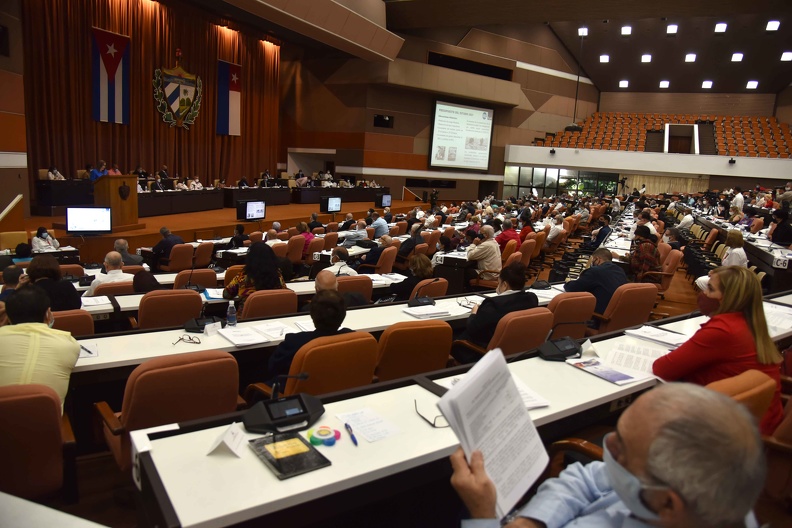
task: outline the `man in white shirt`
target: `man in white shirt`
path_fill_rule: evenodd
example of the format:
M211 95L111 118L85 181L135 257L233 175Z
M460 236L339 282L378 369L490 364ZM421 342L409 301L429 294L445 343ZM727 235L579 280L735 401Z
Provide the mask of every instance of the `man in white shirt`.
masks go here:
M484 236L484 240L477 238L469 248L467 254L468 261L477 261L477 271L481 279L488 280L494 280L498 277L483 270L499 272L501 268L501 258L500 249L495 239L494 227L486 225L480 229L480 234Z
M743 211L744 201L744 197L741 190L741 187L737 186L734 189L734 196L731 202L731 207L737 207L741 213Z
M657 236L657 232L655 228L651 222L651 214L647 211L642 211L640 215L636 221L631 228L628 236L629 240L633 240L635 236L635 231L638 226L642 225L646 225L649 229L650 233L656 237Z
M694 222L694 219L691 213L687 213L680 222L677 227L679 229L690 229Z
M343 275L352 276L358 275L358 273L346 263L349 259L349 254L347 249L341 246L332 249L331 260L331 266L324 269L330 272L335 276Z
M279 233L275 229L271 229L267 231L265 243L271 247L281 243L285 243L285 241L280 240L277 235Z
M554 239L560 235L563 230L563 216L559 214L552 218L552 226L547 236L544 246L546 248L550 246Z
M84 296L93 296L96 289L100 284L119 282L133 282L134 275L122 272L123 261L121 254L115 251L111 251L106 256L104 262L106 273L97 275L86 292Z
M368 235L366 229L366 224L364 220L361 220L357 222L355 230L348 231L345 236L343 246L347 248L355 246L357 241L360 240L367 239Z
M612 214L620 213L621 209L621 203L618 197L615 196L612 201L611 210Z

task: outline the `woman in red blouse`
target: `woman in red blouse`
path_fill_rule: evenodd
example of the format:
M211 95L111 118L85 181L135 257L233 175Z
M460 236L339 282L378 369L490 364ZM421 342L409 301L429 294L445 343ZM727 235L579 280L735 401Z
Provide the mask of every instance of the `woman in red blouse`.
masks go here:
M667 381L684 381L702 385L738 375L748 370L754 369L765 373L776 381L777 387L771 404L760 424L761 434L772 434L783 418L783 409L780 396L780 365L782 358L768 333L764 312L761 288L757 276L747 268L736 266L726 266L713 269L705 294L711 299L720 303L707 322L685 343L665 356L656 360L653 365L654 374Z

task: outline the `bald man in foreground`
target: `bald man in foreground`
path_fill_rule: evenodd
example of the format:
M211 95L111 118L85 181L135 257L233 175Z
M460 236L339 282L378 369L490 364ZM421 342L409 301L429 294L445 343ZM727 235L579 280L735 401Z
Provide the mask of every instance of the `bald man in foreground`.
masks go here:
M706 528L757 527L752 509L763 488L766 469L762 442L753 418L744 406L725 396L700 386L672 382L644 394L621 415L615 431L604 437L604 462L592 462L585 466L579 463L571 464L558 478L545 480L531 500L507 526L511 528L611 527L618 528L664 527L671 528ZM481 452L474 452L469 466L461 449L450 456L454 472L451 481L474 519L463 522L463 526L482 528L499 527L501 523L495 517L496 494L494 485L485 472Z
M338 291L338 278L334 273L327 270L322 270L317 275L315 279L315 291L317 292L330 290L334 291ZM364 297L361 293L354 291L349 291L342 294L346 307L364 306L370 304L370 301ZM311 308L311 304L307 303L299 310L302 312L310 312Z
M134 278L134 274L124 273L122 270L123 264L122 255L116 251L112 251L106 254L104 262L106 273L101 273L97 275L91 283L89 288L84 295L87 296L93 296L97 287L102 284L117 282L132 282Z

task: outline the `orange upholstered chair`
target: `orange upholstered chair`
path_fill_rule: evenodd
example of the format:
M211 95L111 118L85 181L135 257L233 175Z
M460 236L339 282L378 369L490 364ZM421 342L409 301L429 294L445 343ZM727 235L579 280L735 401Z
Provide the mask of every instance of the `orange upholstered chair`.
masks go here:
M447 322L434 320L400 322L390 326L381 334L378 345L378 358L375 374L380 382L410 376L441 369L446 366L451 346L453 334L451 327ZM431 346L419 346L417 345L431 343Z
M552 338L566 337L570 337L574 339L579 339L585 337L586 333L586 324L562 324L565 323L575 323L592 319L596 303L596 299L591 293L585 292L566 292L558 295L552 299L547 308L553 313L553 325L555 328Z
M673 248L668 244L663 242L659 242L657 246L659 255L659 260L661 267L665 260Z
M374 240L375 230L375 228L371 227L366 227L367 237L370 240Z
M323 250L331 250L338 245L338 232L329 232L325 234L324 239L324 245Z
M527 238L521 245L518 251L522 254L521 261L526 267L530 264L530 260L533 254L536 244L535 237L531 238Z
M127 380L120 414L114 413L105 401L94 404L102 420L105 439L120 469L125 472L131 468L131 458L129 432L150 427L213 416L234 411L238 403L239 372L236 360L226 352L210 350L206 351L171 355L149 360L136 367Z
M629 283L621 286L615 291L606 309L604 314L594 313L594 318L600 321L599 329L588 328L585 332L587 336L619 330L648 322L657 294L657 289L655 285L650 283Z
M135 293L132 281L124 281L120 282L113 282L101 284L94 290L93 296L101 296L112 295L116 296L121 295L131 295Z
M283 258L287 258L288 247L288 243L280 243L276 244L273 244L271 247L276 257Z
M195 250L194 257L194 264L193 266L195 269L206 268L210 265L212 257L214 246L213 242L201 242Z
M509 240L501 253L501 261L503 266L508 259L510 255L517 250L517 240Z
M199 285L208 288L217 288L217 274L213 269L203 268L204 269L184 270L178 273L174 281L173 289L182 289L187 285L188 281L192 285Z
M298 393L317 395L368 385L372 382L377 359L377 342L369 332L352 332L332 336L316 338L300 348L293 359L289 372L290 377L307 372L308 378L303 380L289 378L281 389L282 396ZM246 400L257 392L269 397L272 388L262 383L256 383L246 389Z
M465 346L483 355L490 350L500 348L506 356L534 349L544 342L553 324L553 315L547 308L539 307L526 310L512 312L506 315L499 321L494 334L486 349L466 340L458 340L453 343Z
M338 232L338 222L329 222L326 226L326 233L330 234L328 233Z
M140 329L148 329L181 326L191 319L199 317L203 303L201 295L194 291L181 289L183 290L157 290L146 293L142 298L139 305L137 325L133 320L133 325Z
M94 335L95 331L93 318L90 313L82 309L73 309L75 310L56 311L52 312L54 317L54 323L53 328L64 331L70 332L73 337L77 337Z
M160 264L161 271L176 272L186 269L191 269L193 265L193 256L194 250L192 245L188 244L176 244L171 250L169 257L167 260L167 264Z
M314 254L323 251L325 242L323 238L314 238L309 244L308 251L305 258L303 262L306 266L311 266L319 261L313 258Z
M26 499L37 499L62 490L67 501L74 502L77 497L76 464L75 460L76 448L75 439L67 416L61 414L61 402L59 396L51 387L35 384L0 386L0 467L0 491Z
M139 272L145 270L145 268L141 265L131 265L127 266L122 266L122 272L134 275Z
M239 274L243 272L244 268L244 265L233 265L226 269L224 277L224 285L229 285L234 278Z
M427 245L427 255L431 257L436 251L436 247L439 240L442 235L442 232L438 230L432 230L428 235L424 237Z
M76 278L83 277L85 274L84 268L78 264L61 264L59 265L62 276L71 276Z
M249 234L249 239L251 243L251 244L263 241L263 236L264 238L263 232L259 231L254 231Z
M419 293L421 297L440 297L446 294L448 286L448 281L444 278L433 278L431 279L425 279L416 284L411 293L409 299L414 299Z
M383 250L376 264L375 265L365 264L360 265L358 269L359 273L387 274L392 272L398 249L392 246Z
M277 290L265 290L257 291L248 296L244 303L239 319L244 320L260 318L271 316L296 313L298 308L298 300L297 295L294 291L287 289L279 289Z
M726 395L745 405L755 418L757 422L761 420L771 403L777 387L776 382L769 376L758 370L749 370L735 376L707 384L707 388Z
M407 232L408 223L405 221L398 221L400 222L396 222L396 226L399 228L398 235L400 236L406 234Z
M291 237L288 241L287 257L292 264L301 264L303 260L302 256L305 245L305 238L301 235Z
M668 290L673 279L676 274L677 268L683 256L682 252L678 250L671 250L665 259L662 264L661 271L650 271L643 274L640 278L645 278L651 276L658 276L662 279L660 283L654 283L661 298L664 298L664 293Z
M363 275L359 275L355 276L341 276L337 277L338 287L338 292L342 294L349 292L359 292L366 300L371 301L373 290L373 283L370 277Z

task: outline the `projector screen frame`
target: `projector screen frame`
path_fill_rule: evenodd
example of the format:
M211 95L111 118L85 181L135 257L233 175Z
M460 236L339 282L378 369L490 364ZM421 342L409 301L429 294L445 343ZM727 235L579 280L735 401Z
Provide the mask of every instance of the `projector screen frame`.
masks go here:
M112 208L103 206L67 206L66 211L65 220L66 234L72 236L91 236L107 234L112 234L113 230L112 213ZM108 227L107 229L88 229L70 230L70 224L69 220L71 215L70 212L74 210L98 210L107 211Z
M487 108L479 105L483 104L470 101L444 97L435 99L431 118L430 129L430 140L428 158L428 170L486 174L489 170L490 164L492 160L492 141L494 134L494 125L496 110L494 107ZM488 145L486 149L487 157L486 167L482 168L459 165L442 165L433 163L437 154L437 147L441 145L435 145L435 131L437 119L438 105L443 105L463 107L479 111L491 112L492 118L490 122ZM449 155L449 153L443 153L444 157Z
M236 200L236 211L237 221L259 222L265 219L267 210L266 201L264 200ZM262 203L264 207L264 215L260 218L253 218L251 219L247 218L247 206L251 203Z
M341 196L326 195L320 197L320 212L324 214L341 212L343 205L343 201ZM339 200L339 205L337 210L330 210L329 206L329 202L331 199L335 199Z

